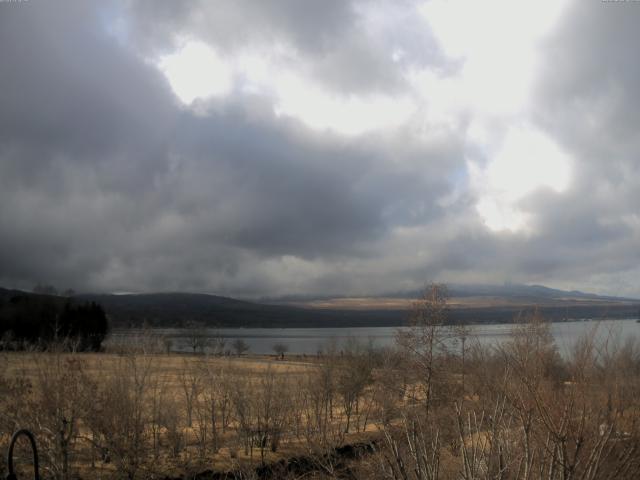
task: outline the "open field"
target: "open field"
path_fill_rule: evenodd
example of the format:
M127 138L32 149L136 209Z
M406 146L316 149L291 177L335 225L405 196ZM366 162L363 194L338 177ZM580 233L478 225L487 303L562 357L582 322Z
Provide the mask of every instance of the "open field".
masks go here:
M395 349L376 350L355 341L342 351L311 357L225 356L158 354L139 343L137 351L91 354L62 351L0 353L1 442L4 448L11 432L24 426L35 432L41 451L45 477L67 480L72 478L103 479L190 478L204 471L233 471L242 478L457 479L531 479L548 480L637 478L640 471L640 346L632 339L596 339L585 335L568 358L559 356L547 325L534 317L529 323L515 327L509 340L499 348L474 346L464 329L444 330L429 322L419 322L399 337ZM354 445L365 441L364 456L354 456ZM437 311L430 310L430 318L437 318ZM22 468L27 471L24 449Z
M105 476L145 478L160 475L178 475L210 469L223 470L243 468L284 458L323 450L358 438L374 426L359 412L344 413L344 402L332 398L312 420L312 395L317 381L327 374L323 361L282 360L266 356L221 357L192 355L129 353L125 354L42 352L1 353L3 409L2 422L2 443L4 447L12 430L25 427L35 432L41 448L53 455L44 462L50 475L63 478L73 471L85 478L101 478ZM362 394L370 380L363 379L358 396ZM349 410L363 400L347 400ZM372 405L369 400L367 406L369 414Z
M208 367L242 371L249 374L256 374L269 370L277 374L292 374L308 372L310 368L314 368L314 363L300 360L279 360L273 356L250 356L206 357L206 359L201 355L178 355L150 354L145 358L153 364L155 369L161 370L166 377L175 380L184 370L205 363ZM32 380L37 377L39 370L38 363L33 360L34 356L42 357L38 361L47 361L47 355L54 355L47 353L22 353L6 352L2 355L6 375L23 375ZM63 355L63 360L79 359L88 375L97 377L113 369L122 359L120 354L91 353L75 354Z

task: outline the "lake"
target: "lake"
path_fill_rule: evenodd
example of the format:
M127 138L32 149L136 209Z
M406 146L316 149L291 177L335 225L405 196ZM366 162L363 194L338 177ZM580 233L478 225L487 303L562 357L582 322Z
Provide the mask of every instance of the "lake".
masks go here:
M278 344L286 344L289 353L315 355L320 351L324 351L333 343L339 351L349 341L357 341L379 347L392 346L399 327L356 327L352 328L235 328L201 329L196 332L205 339L224 338L226 342L226 349L231 350L231 343L238 338L244 340L253 354L273 354L273 345ZM551 323L551 331L561 354L565 355L570 352L577 339L586 334L595 330L599 339L611 338L618 341L640 336L640 325L635 319L617 320L588 320ZM467 344L475 342L485 345L495 345L509 338L513 325L509 324L470 325L471 336ZM191 342L192 331L185 329L153 329L153 334L169 339L172 352L192 352ZM112 344L136 342L142 334L141 330L119 330L113 332L108 342ZM205 346L205 351L211 348Z

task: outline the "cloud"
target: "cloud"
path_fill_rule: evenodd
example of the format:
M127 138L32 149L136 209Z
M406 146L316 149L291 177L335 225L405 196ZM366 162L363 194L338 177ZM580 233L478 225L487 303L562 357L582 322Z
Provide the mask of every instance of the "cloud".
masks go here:
M0 3L0 59L5 67L0 75L0 285L28 288L40 280L79 290L124 291L191 290L252 297L293 293L364 294L414 289L430 279L461 282L523 281L636 296L640 238L637 114L638 69L631 60L637 39L631 6L570 4L553 25L531 32L505 57L531 61L517 108L494 108L486 102L502 90L472 83L495 76L508 83L519 71L492 54L491 44L462 42L451 22L432 13L442 2L429 2L425 11L416 2L268 2L194 2L133 2L114 6L95 2L69 2L64 9L48 2ZM484 200L522 216L522 225L492 224L479 208ZM472 38L481 41L492 17L484 15ZM186 67L181 51L195 46L201 50ZM496 69L488 76L474 76L482 65ZM504 22L499 26L505 38L513 33ZM181 75L187 85L183 91L174 81Z
M640 11L634 4L585 4L574 2L564 16L562 24L548 40L543 51L547 60L536 88L535 110L532 116L575 160L574 182L567 195L548 199L532 199L528 208L538 216L542 234L546 237L549 245L567 255L559 263L566 270L565 275L582 275L586 284L593 280L594 288L608 290L607 282L630 294L638 295L638 282L629 282L622 288L620 278L630 278L637 272L640 208L640 143L632 128L640 119L640 95L636 87L640 78L640 69L632 59L634 54L631 45L640 41L640 34L634 26Z
M459 148L456 138L398 146L395 138L373 137L351 141L330 132L314 132L295 119L277 118L270 96L236 94L224 99L201 99L205 115L179 106L163 74L112 36L95 10L80 8L67 17L36 1L25 9L14 9L4 16L2 58L15 67L3 75L2 106L2 210L2 282L24 287L41 280L87 289L127 290L166 289L191 289L257 293L271 290L273 285L291 286L273 269L284 264L326 271L318 263L376 256L371 246L398 225L443 214L431 203L447 191L449 163ZM429 165L419 157L439 156ZM388 155L395 155L396 166L388 164ZM405 211L417 204L414 213Z

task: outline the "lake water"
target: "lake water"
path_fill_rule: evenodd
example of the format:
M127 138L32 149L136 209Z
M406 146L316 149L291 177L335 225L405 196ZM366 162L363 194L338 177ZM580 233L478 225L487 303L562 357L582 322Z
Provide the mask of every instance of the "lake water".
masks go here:
M326 349L332 344L339 350L350 340L381 347L393 346L396 333L400 327L355 327L353 328L236 328L204 329L197 332L206 339L224 338L226 343L225 349L232 350L231 345L234 340L241 339L249 346L249 353L258 354L273 354L273 345L278 344L286 345L290 354L315 354ZM634 319L627 320L591 320L551 323L551 331L561 354L568 354L577 340L582 336L595 330L599 339L609 338L620 341L633 336L640 338L640 324ZM471 336L468 345L477 342L484 345L495 345L509 338L514 325L504 324L470 325ZM152 333L170 340L171 350L178 352L192 352L191 340L192 332L184 329L154 329ZM115 331L110 338L109 343L128 343L137 341L140 337L141 330Z

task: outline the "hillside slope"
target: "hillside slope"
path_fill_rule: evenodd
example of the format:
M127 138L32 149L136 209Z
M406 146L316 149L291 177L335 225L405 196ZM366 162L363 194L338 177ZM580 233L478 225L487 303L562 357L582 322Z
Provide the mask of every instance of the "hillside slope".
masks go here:
M93 301L103 306L114 328L148 326L159 327L182 327L196 325L215 327L261 327L266 328L311 327L397 326L407 323L414 297L381 297L306 299L284 303L260 303L207 294L177 293L125 294L84 294L73 297L78 301ZM637 318L640 314L640 301L613 297L604 297L578 292L565 292L538 286L510 286L505 290L498 287L460 288L454 286L450 291L451 321L473 323L510 323L519 316L536 308L548 319L554 321L587 318ZM36 295L31 293L0 288L0 304L17 295ZM67 301L62 297L50 297L57 303Z
M328 309L328 310L309 309L285 305L269 305L238 300L231 298L212 295L183 293L153 293L147 294L111 295L97 294L80 295L78 298L97 302L105 308L114 326L124 327L148 325L158 327L182 327L194 324L224 327L324 327L386 325L399 325L406 316L406 311L353 311Z
M154 326L184 326L194 323L211 326L240 327L329 327L352 326L397 326L407 322L412 303L419 293L414 291L413 296L349 298L262 303L242 301L230 298L203 294L167 293L117 295L84 295L80 298L95 301L103 305L115 324L119 326L139 326L145 323ZM606 297L580 292L567 292L541 286L507 285L503 286L453 286L450 290L451 320L471 323L510 322L523 313L538 308L542 314L555 321L582 318L636 318L640 309L640 301L614 297Z

